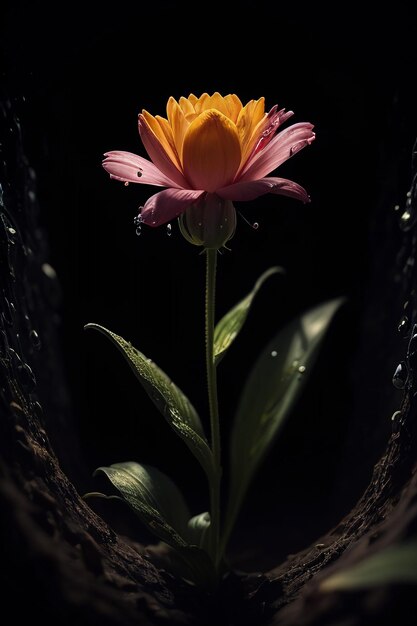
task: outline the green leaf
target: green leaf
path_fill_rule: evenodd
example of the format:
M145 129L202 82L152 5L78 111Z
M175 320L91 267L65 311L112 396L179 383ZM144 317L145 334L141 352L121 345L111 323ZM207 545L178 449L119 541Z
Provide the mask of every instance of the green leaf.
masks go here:
M254 298L261 287L270 276L277 273L283 272L282 268L276 267L272 267L261 275L251 292L229 311L217 324L214 331L214 361L217 365L222 359L245 323L247 317Z
M141 520L155 535L170 545L177 548L183 548L187 546L187 540L189 511L181 492L170 478L154 467L133 462L125 462L111 465L110 467L99 467L94 474L104 473L110 481Z
M213 463L212 454L206 439L200 419L194 407L185 395L169 378L159 367L128 342L121 337L101 326L96 324L87 324L84 328L96 330L108 337L122 354L147 393L172 428L184 441L203 467L209 479L213 476Z
M399 545L395 545L385 549L340 572L333 574L321 583L320 590L326 592L356 590L396 583L417 584L417 541L415 540Z
M173 572L208 590L212 590L216 584L216 572L211 558L206 550L200 548L197 544L203 544L210 521L208 512L189 519L189 510L180 490L169 477L154 467L133 462L126 462L98 468L93 475L103 472L122 496L109 496L96 492L86 494L85 498L100 497L125 501L154 535L171 546L173 550L169 556Z
M223 542L226 543L251 479L289 413L304 386L327 330L334 315L344 300L337 299L325 303L305 313L292 322L276 335L263 351L254 366L242 394L235 419L231 440L231 487Z
M189 544L195 545L209 553L209 530L211 523L211 521L209 512L205 512L191 518L188 522L188 531L187 536Z

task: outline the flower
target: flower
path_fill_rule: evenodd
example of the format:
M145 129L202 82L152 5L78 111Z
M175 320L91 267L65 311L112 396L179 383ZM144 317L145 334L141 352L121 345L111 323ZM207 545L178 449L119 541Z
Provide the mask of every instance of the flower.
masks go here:
M168 188L150 197L142 208L140 218L142 222L151 226L159 226L184 213L193 206L205 205L222 209L233 201L252 200L267 193L279 194L308 202L309 198L304 188L289 179L266 176L280 165L314 140L313 125L306 122L294 124L278 133L280 126L292 116L293 112L275 106L265 114L264 98L249 101L244 107L235 93L223 97L217 92L210 96L206 92L198 98L192 94L187 98L181 97L178 102L172 96L167 102L167 118L152 115L144 109L139 116L139 133L151 161L132 153L120 151L112 151L105 154L103 166L112 178L128 183L148 184Z

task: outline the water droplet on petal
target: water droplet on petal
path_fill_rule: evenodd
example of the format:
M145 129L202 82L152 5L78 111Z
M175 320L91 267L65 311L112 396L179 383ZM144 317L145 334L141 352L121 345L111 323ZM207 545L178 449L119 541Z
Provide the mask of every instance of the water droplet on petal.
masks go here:
M124 184L125 187L128 187L129 185L129 181L125 181Z
M407 334L410 326L410 322L408 317L405 314L401 319L398 325L398 331L401 336L401 337L405 337Z
M272 350L274 351L271 351L271 357L275 358L277 355L278 354L276 350Z
M398 389L404 389L408 378L408 369L406 364L403 360L397 367L393 376L392 382L394 386Z
M142 177L143 173L142 174L143 170L141 169L140 168L137 172L137 176L140 177Z

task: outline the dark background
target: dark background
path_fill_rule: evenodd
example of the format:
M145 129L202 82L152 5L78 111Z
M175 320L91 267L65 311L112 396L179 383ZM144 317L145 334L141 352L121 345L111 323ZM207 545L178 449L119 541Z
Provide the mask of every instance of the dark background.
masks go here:
M218 314L224 313L251 288L258 275L273 264L286 267L286 278L272 278L259 296L245 328L219 369L222 427L226 438L236 401L253 359L276 330L296 313L323 300L340 295L348 296L348 305L331 335L308 387L251 491L235 543L245 558L274 538L273 561L308 544L350 509L366 485L389 432L394 403L389 381L396 362L379 362L376 344L393 341L390 335L375 337L372 320L361 316L365 302L386 288L386 269L374 266L375 252L387 247L387 265L398 234L393 205L403 202L409 179L409 157L417 131L414 79L416 64L416 16L411 4L396 2L389 11L365 12L364 5L304 5L257 2L204 4L119 2L106 8L103 3L37 4L17 1L7 7L1 27L4 82L19 115L27 154L37 176L43 224L49 235L51 261L62 284L62 346L86 473L74 471L80 492L98 487L88 476L98 466L131 459L155 465L172 475L187 495L195 513L207 505L204 477L182 442L177 440L111 345L98 335L83 333L83 324L95 320L128 339L162 367L189 396L206 421L203 320L204 257L183 240L175 224L170 238L163 227L136 236L133 219L153 188L111 182L100 166L102 153L113 148L145 154L137 133L137 113L143 108L163 116L167 97L210 92L237 93L243 102L264 95L269 109L275 103L295 111L294 121L311 121L316 125L317 141L280 168L280 174L304 185L313 198L309 207L279 196L268 196L237 207L250 222L259 222L257 231L240 219L230 250L219 259ZM140 527L128 525L108 505L100 510L121 529L143 537ZM372 430L372 414L387 413L386 432ZM359 345L369 341L369 363L358 362Z

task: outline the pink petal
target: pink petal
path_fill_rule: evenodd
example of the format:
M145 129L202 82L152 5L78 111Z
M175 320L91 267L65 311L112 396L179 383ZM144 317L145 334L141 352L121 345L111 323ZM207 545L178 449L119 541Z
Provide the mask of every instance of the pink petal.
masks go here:
M105 153L102 165L104 169L109 173L111 178L125 182L139 183L159 186L174 187L178 186L160 171L152 162L138 155L129 152L119 151L113 151Z
M309 197L305 189L296 183L288 179L273 177L268 177L252 181L242 182L236 183L219 190L216 192L220 197L234 201L247 201L252 200L262 195L270 193L291 197L306 203L310 201Z
M285 109L277 110L278 108L276 104L268 113L266 121L267 125L253 151L252 157L266 147L276 134L280 126L285 123L288 119L294 115L293 111L286 112Z
M246 161L241 166L240 170L236 176L236 180L240 178L241 173L245 170L256 154L265 148L275 136L280 126L295 113L291 111L286 112L285 109L278 110L278 105L274 105L259 125L259 131L258 138L253 148Z
M139 114L139 132L143 143L152 161L160 171L173 181L177 187L186 189L189 185L183 175L169 157L156 136L150 128L143 116Z
M270 143L248 161L239 180L244 181L257 180L264 177L304 147L312 143L316 135L312 131L314 125L305 122L292 125L275 136Z
M177 217L186 210L187 207L197 201L205 192L200 190L175 189L171 188L160 192L150 197L145 204L140 214L142 223L155 227L159 226Z

